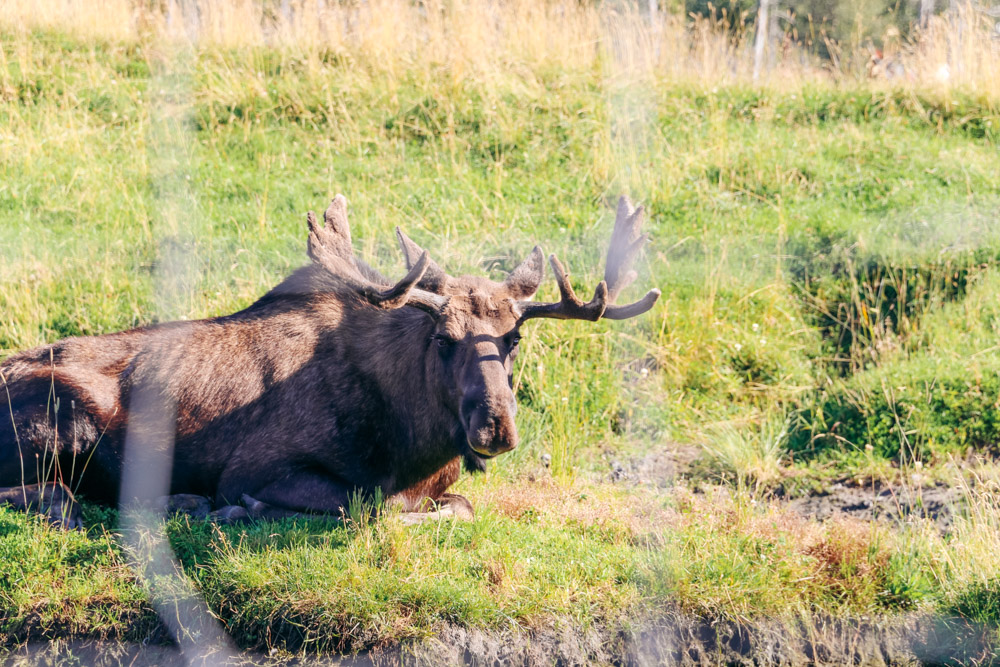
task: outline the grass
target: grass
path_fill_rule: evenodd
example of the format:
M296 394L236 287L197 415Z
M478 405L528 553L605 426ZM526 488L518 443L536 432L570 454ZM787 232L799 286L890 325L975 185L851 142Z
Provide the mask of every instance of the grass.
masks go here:
M705 454L703 458L705 464L723 480L736 484L738 488L751 488L755 490L773 485L781 476L781 460L786 453L788 432L788 417L783 412L762 416L754 422L720 423L699 438L704 442ZM755 416L751 413L747 418L752 420Z
M561 622L587 627L679 609L702 618L744 623L818 615L897 618L914 610L938 613L987 632L997 621L995 544L999 531L989 462L967 488L971 509L946 538L920 522L898 529L846 520L820 524L791 515L769 499L776 487L818 487L856 472L908 480L918 461L925 475L945 477L948 464L996 449L998 237L997 87L989 49L975 51L948 82L932 77L950 26L944 17L905 53L914 75L902 82L865 81L848 69L824 74L810 60L779 62L754 86L742 46L708 24L648 26L640 15L603 16L595 9L509 3L505 33L483 18L484 5L456 3L436 25L409 5L381 14L375 30L337 32L326 41L277 17L264 29L246 4L193 45L155 15L97 24L87 14L52 24L46 1L0 7L0 295L0 356L65 336L105 333L162 319L209 317L244 307L304 261L304 213L346 193L358 252L391 275L402 272L391 229L399 223L448 270L501 277L537 243L566 260L580 289L597 282L615 196L626 191L649 208L652 238L636 290L657 285L665 295L648 316L624 323L540 323L525 335L515 377L522 445L494 463L488 476L458 483L478 508L476 522L403 527L390 516L336 527L318 520L223 528L171 518L165 530L185 572L242 647L353 651L431 635L445 623L489 630L527 630ZM116 513L87 505L88 534L64 534L22 515L0 509L0 634L6 645L52 636L143 640L157 626L149 594L131 567ZM716 489L694 495L683 476L668 485L607 483L608 465L673 449L679 441L698 448L690 485ZM164 256L184 258L178 285L158 283ZM106 15L124 17L129 3L106 0Z
M428 636L444 622L488 629L527 629L555 618L576 624L613 623L624 614L640 618L673 603L710 618L754 619L789 616L791 610L851 614L875 613L890 606L880 597L884 579L892 575L886 536L874 527L854 523L822 527L774 510L763 514L744 504L711 507L715 518L705 521L705 502L688 496L638 497L605 488L567 489L548 482L526 491L533 504L493 489L493 503L472 523L449 522L408 528L390 517L359 525L333 526L325 521L264 523L234 529L174 518L167 525L167 533L178 558L227 629L244 647L350 651L381 646L399 640ZM50 636L94 636L140 641L156 621L142 588L129 573L122 547L98 528L88 536L55 531L32 518L6 512L2 549L11 556L6 569L24 573L21 578L4 573L2 596L6 617L2 630L6 644ZM654 527L636 520L638 510L660 519Z
M222 527L175 517L165 524L168 538L186 572L240 646L259 650L326 651L362 650L431 635L446 622L482 629L527 631L555 621L582 626L618 623L622 617L651 618L678 609L689 614L750 625L762 621L796 624L797 619L827 615L843 619L877 617L934 604L955 618L990 626L990 583L978 569L992 562L987 543L960 528L951 544L924 530L898 535L884 526L848 520L819 524L774 507L753 504L749 495L713 500L682 489L664 495L592 484L575 486L541 481L517 487L477 481L466 490L482 509L476 521L404 526L391 516L343 526L320 520L263 522L247 527ZM0 631L6 645L55 635L141 641L157 623L144 589L129 571L127 553L113 536L115 516L93 517L89 534L61 532L23 514L0 510L4 528L0 547L7 556L0 589L5 615ZM159 588L160 602L170 604L170 589Z

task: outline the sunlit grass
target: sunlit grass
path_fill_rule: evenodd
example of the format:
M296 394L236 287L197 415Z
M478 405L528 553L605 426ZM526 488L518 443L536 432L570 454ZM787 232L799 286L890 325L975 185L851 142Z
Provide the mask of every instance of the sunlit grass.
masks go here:
M551 68L584 70L605 69L609 75L656 76L708 86L754 82L752 18L735 28L724 12L701 19L666 10L650 15L640 3L507 2L499 5L485 0L422 3L385 0L357 4L307 0L264 2L237 0L192 4L169 1L157 4L126 0L102 0L84 3L73 0L9 0L0 9L0 25L13 32L39 29L66 32L80 38L132 43L153 40L177 43L195 42L222 47L265 47L296 50L313 63L317 54L371 71L378 70L396 81L412 76L425 77L438 68L446 68L455 84L467 76L490 78L505 70ZM820 80L832 82L875 74L889 87L928 91L946 97L954 90L967 90L995 100L1000 84L991 18L973 3L956 3L950 11L933 17L929 24L904 43L894 25L878 36L888 60L896 65L893 76L883 74L890 69L870 66L868 44L827 44L833 60L823 63L788 35L780 49L771 44L761 76L766 83L790 90Z
M177 243L193 267L175 316L208 318L244 307L305 261L304 215L343 191L349 200L357 252L390 275L402 275L391 231L400 224L449 271L501 277L538 243L565 261L581 294L597 284L616 195L625 191L647 206L652 239L635 288L660 287L665 297L646 317L620 323L532 322L515 373L521 447L493 463L489 476L459 481L480 512L475 523L402 527L391 516L337 527L319 521L222 528L173 519L167 532L188 573L246 647L363 648L432 633L443 624L529 629L559 618L587 625L679 607L687 613L738 621L810 614L891 615L916 609L990 618L997 574L989 558L999 534L991 485L976 481L971 512L946 539L922 523L904 533L855 521L817 525L766 503L789 473L823 484L835 475L911 479L912 465L944 465L972 441L945 421L959 411L926 409L939 399L988 421L995 412L998 216L994 51L970 52L970 65L947 81L925 79L917 65L903 83L862 82L850 71L831 77L809 65L779 66L753 87L743 47L708 24L648 26L642 14L607 20L589 5L505 3L498 21L487 3L453 3L433 21L413 3L363 3L353 20L339 4L317 25L256 16L252 4L216 3L199 42L188 46L162 16L137 16L125 1L90 5L49 1L0 6L0 268L0 355L70 335L100 334L151 322L160 311L152 275L165 246ZM3 634L8 643L57 633L142 639L154 620L122 555L113 517L88 506L91 535L63 534L22 515L1 512ZM670 449L678 439L698 445L708 481L724 483L718 497L686 494L683 478L605 483L612 465ZM795 420L823 397L858 409L848 425ZM164 209L165 187L186 194L190 220ZM635 37L615 56L607 35ZM924 58L934 42L920 42L905 57ZM906 296L898 289L913 275L923 281ZM377 20L384 21L359 34L345 26ZM973 447L996 447L990 430ZM900 431L916 445L899 452ZM557 294L549 279L539 298Z

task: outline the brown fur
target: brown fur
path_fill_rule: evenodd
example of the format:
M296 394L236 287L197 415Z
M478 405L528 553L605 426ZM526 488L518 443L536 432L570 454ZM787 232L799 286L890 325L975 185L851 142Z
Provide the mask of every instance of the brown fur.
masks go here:
M543 275L538 250L502 284L475 277L450 278L401 235L411 274L392 289L381 275L351 256L345 201L339 196L327 211L324 228L310 215L310 255L315 262L297 271L250 307L231 315L191 322L175 322L96 337L69 338L15 355L0 364L0 416L0 469L0 499L23 507L45 505L46 482L77 488L92 500L109 503L118 500L126 438L145 447L162 440L174 440L170 493L207 495L218 505L245 504L269 508L268 516L302 512L341 514L352 496L373 497L377 490L407 511L425 510L429 500L471 508L466 500L445 492L459 477L462 461L469 470L484 470L486 459L517 446L511 379L524 300L534 293ZM172 433L161 433L129 413L139 392L165 414L174 414ZM53 518L71 526L79 519L76 508Z

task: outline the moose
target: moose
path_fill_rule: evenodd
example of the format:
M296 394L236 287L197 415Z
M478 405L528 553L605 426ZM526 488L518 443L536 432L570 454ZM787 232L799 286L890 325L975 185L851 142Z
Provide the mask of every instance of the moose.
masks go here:
M577 297L564 267L554 255L548 257L561 295L558 302L542 303L531 300L544 276L543 254L539 246L500 283L475 276L451 277L397 227L396 233L409 272L394 284L354 254L344 196L335 196L320 223L312 212L307 213L309 264L297 270L245 310L212 319L163 323L99 336L69 338L10 356L0 367L0 503L44 513L51 522L69 528L83 525L74 491L97 503L114 504L122 491L123 462L128 448L147 446L129 420L139 393L170 406L173 451L169 493L210 498L222 520L311 514L342 516L353 497L382 498L412 515L440 512L471 518L472 506L464 497L446 492L462 471L485 471L485 461L518 446L512 373L522 325L531 319L622 320L647 312L660 297L656 288L632 304L616 305L617 296L637 277L632 265L649 236L640 232L644 210L620 198L603 279L587 303Z

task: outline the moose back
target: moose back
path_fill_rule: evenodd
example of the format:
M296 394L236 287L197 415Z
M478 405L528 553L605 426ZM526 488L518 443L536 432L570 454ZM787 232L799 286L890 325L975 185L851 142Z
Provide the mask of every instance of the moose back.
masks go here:
M309 212L308 254L312 260L250 306L234 314L200 321L174 322L100 336L69 338L14 355L0 366L0 502L30 508L69 528L81 525L72 490L109 505L119 500L126 440L132 448L156 440L133 415L137 395L155 398L172 417L166 436L174 442L169 492L207 496L218 507L270 518L307 513L341 514L352 497L381 495L409 512L426 511L431 503L471 516L469 501L446 491L463 469L484 470L486 460L518 445L512 375L522 325L530 319L626 319L649 311L660 295L655 288L634 304L616 305L618 294L637 277L631 266L648 237L640 232L643 211L620 199L604 276L589 302L578 299L558 258L549 256L561 296L557 303L531 301L544 275L543 254L538 246L502 283L472 276L450 277L397 228L409 272L395 284L354 256L344 196L336 196L320 222Z

